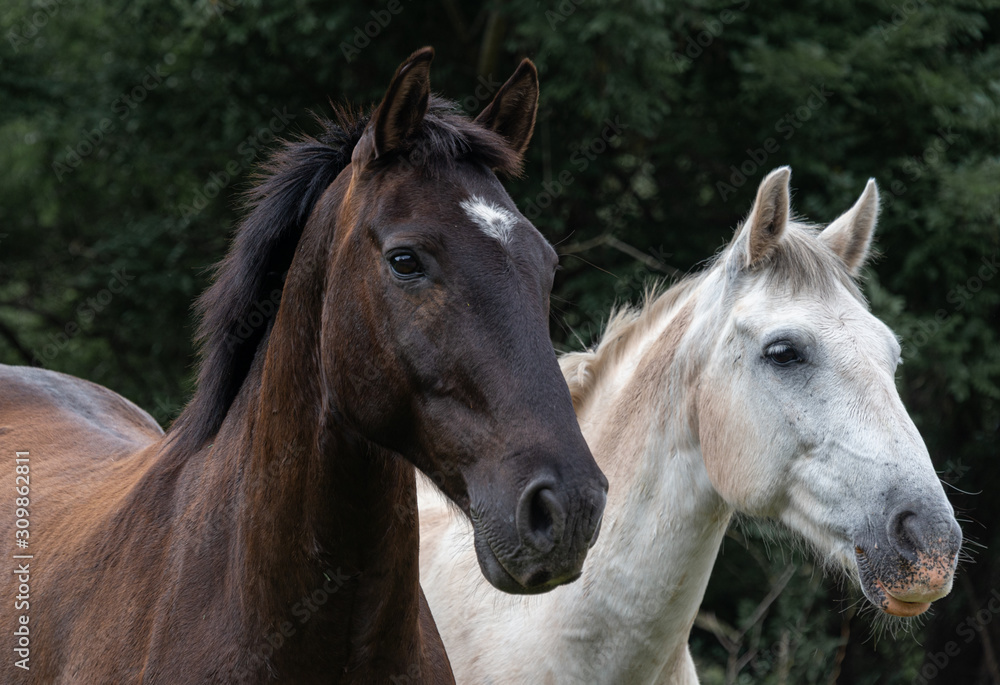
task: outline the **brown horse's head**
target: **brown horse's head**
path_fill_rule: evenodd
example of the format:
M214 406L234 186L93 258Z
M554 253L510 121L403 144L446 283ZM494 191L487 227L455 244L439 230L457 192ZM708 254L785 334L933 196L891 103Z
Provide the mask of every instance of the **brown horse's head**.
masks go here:
M334 236L326 274L321 351L324 380L339 420L365 439L404 456L430 477L472 519L481 568L490 582L502 590L520 593L541 592L579 576L588 547L595 541L608 487L582 436L548 336L548 300L558 255L510 199L494 172L517 172L534 126L538 94L537 71L527 59L474 122L464 117L450 104L430 96L429 69L434 51L425 47L403 62L354 148L351 161L317 205L310 222L323 221Z

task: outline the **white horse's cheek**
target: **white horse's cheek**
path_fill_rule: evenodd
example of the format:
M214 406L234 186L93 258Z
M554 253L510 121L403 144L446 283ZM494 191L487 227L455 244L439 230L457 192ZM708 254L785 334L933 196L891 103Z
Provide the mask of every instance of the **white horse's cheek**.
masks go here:
M755 387L747 381L748 371L724 379L724 383L712 383L712 391L703 395L699 404L702 452L706 469L713 486L726 502L743 513L760 516L776 515L785 487L788 464L795 454L797 442L789 430L781 407L759 394L733 392L737 388Z

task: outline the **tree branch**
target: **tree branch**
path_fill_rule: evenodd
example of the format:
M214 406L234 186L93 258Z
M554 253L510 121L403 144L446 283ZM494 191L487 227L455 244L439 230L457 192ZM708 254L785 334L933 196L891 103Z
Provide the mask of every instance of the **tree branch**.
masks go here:
M609 233L605 233L589 240L577 243L566 244L558 249L560 255L569 255L587 251L600 246L607 246L624 253L648 267L677 278L684 275L679 269L662 262L651 255L643 252L633 246L622 241Z

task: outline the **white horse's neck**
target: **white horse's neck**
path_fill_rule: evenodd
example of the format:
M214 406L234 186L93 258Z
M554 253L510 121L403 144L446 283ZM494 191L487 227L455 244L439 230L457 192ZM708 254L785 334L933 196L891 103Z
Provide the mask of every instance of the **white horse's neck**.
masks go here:
M681 451L661 438L651 440L649 448L642 456L643 465L636 478L605 513L604 542L592 550L583 581L552 598L568 616L567 623L579 626L580 662L595 670L588 682L613 683L654 683L661 672L678 673L690 670L687 646L689 634L707 585L718 550L732 512L712 490L700 461L700 454L694 451ZM590 595L588 602L571 595ZM602 598L595 597L599 587Z
M598 402L585 402L579 418L597 459L616 487L609 495L603 533L588 559L583 582L553 597L587 634L581 643L595 672L589 682L656 682L660 672L693 676L686 644L732 511L711 486L692 426L690 391L685 381L698 354L680 351L684 346L698 295L698 288L661 313L655 321L635 321L645 331L622 352L619 360L594 390L604 395ZM589 602L570 595L589 594ZM598 602L593 595L599 587L603 596Z

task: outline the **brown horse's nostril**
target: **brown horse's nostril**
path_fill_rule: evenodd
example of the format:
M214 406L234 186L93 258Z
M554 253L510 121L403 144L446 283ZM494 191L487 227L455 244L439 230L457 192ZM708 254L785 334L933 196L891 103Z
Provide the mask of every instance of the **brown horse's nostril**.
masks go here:
M522 494L517 513L517 528L522 541L542 553L548 553L561 540L565 526L566 512L552 488L549 479L539 479L528 486Z
M601 529L603 521L603 512L599 515L598 521L588 545L588 548L592 548L596 543L598 539Z

